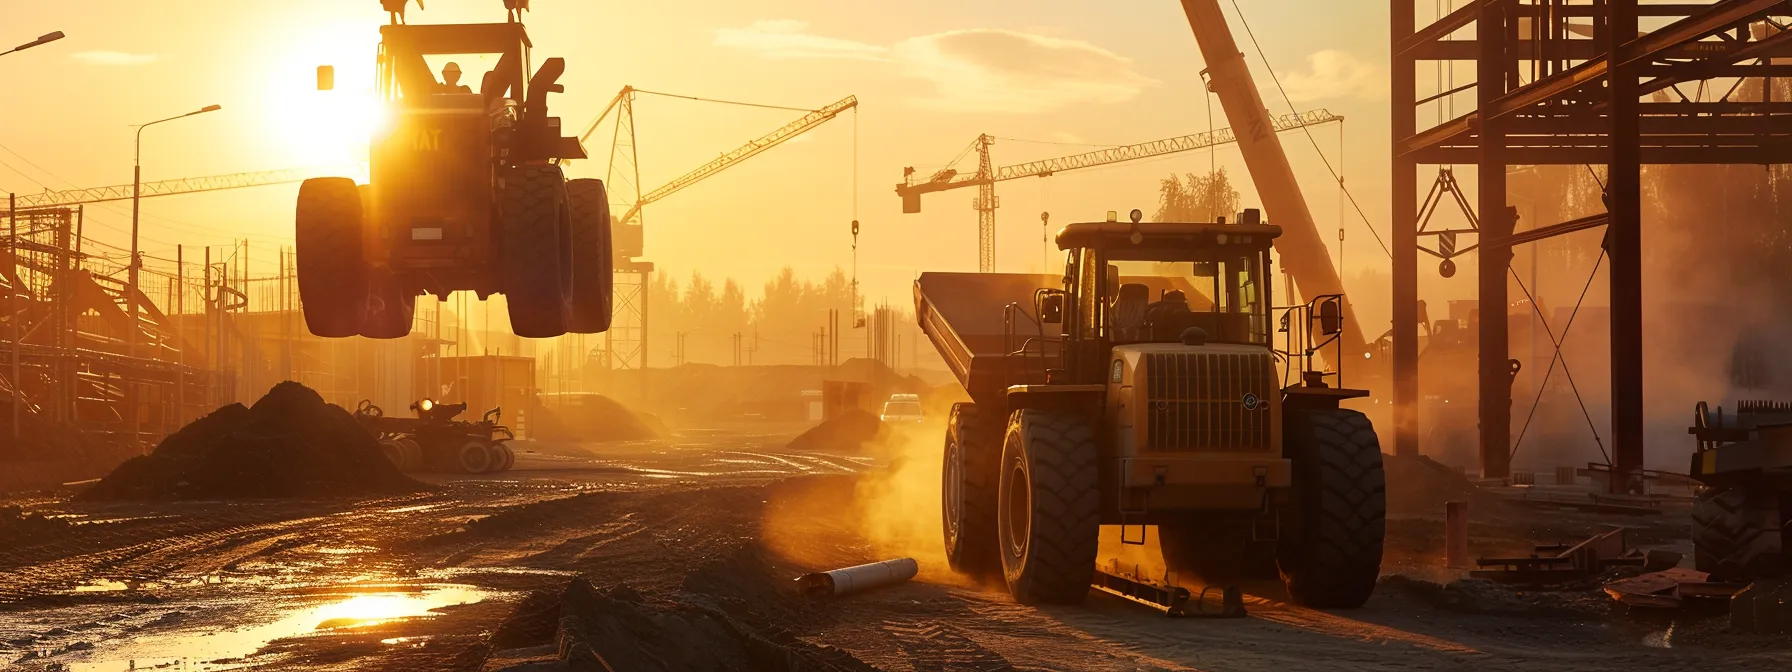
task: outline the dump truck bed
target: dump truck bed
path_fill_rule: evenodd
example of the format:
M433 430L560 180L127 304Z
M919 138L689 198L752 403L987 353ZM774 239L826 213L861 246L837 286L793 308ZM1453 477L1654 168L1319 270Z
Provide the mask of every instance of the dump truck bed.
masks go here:
M1016 313L1017 350L1027 337L1040 333L1033 319L1035 290L1061 285L1060 277L1032 274L931 272L922 274L915 282L916 317L921 328L972 398L980 403L997 403L1008 385L1044 383L1044 364L1035 345L1031 362L1005 351L1003 307L1013 302L1023 309ZM1055 354L1055 342L1048 352ZM1057 331L1054 324L1048 333Z

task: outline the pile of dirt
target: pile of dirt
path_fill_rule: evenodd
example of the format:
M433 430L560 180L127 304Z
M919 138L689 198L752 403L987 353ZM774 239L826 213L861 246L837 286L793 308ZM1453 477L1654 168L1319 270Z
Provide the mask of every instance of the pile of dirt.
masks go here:
M792 450L808 451L856 452L864 449L868 446L880 443L890 435L890 430L877 415L860 409L848 409L828 419L793 439L786 447Z
M1499 496L1478 488L1463 474L1428 457L1384 455L1386 486L1387 512L1391 515L1424 516L1442 517L1446 502L1459 501L1468 502L1477 515L1508 510L1512 507Z
M151 454L130 459L79 497L88 500L169 500L358 495L413 492L424 486L405 476L383 456L375 438L341 407L326 403L317 392L289 380L275 386L251 407L231 403L167 436Z
M576 399L552 408L542 408L537 411L533 431L535 438L551 440L588 441L635 441L662 438L668 434L667 429L656 416L648 413L637 413L608 397L600 395L579 395Z
M20 546L38 542L61 536L67 533L72 526L65 520L48 517L39 512L25 512L20 506L0 506L0 543L9 546Z

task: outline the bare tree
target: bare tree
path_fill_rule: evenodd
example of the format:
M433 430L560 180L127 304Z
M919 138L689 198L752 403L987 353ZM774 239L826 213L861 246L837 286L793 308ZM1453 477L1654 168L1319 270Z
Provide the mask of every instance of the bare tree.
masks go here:
M1184 178L1173 174L1160 182L1160 204L1153 221L1166 222L1211 222L1222 216L1230 216L1237 211L1240 199L1239 194L1231 185L1225 168L1203 175L1189 172Z

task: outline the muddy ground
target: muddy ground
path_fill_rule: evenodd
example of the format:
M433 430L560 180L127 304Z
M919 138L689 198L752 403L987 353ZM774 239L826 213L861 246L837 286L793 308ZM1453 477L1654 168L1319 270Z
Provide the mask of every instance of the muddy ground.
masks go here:
M514 472L482 477L427 475L432 491L380 498L157 503L75 502L66 491L14 496L5 502L50 517L0 541L0 668L30 670L224 669L335 670L434 670L563 669L562 649L588 647L621 669L871 669L1520 670L1785 669L1792 664L1792 639L1735 636L1712 614L1653 615L1617 610L1593 588L1531 592L1471 581L1440 567L1442 522L1419 511L1392 519L1382 586L1364 609L1319 612L1284 604L1274 585L1246 585L1249 617L1235 620L1173 619L1098 592L1084 606L1035 608L1017 605L999 590L965 583L945 570L937 545L937 465L880 450L800 451L784 447L796 430L750 428L684 433L665 441L584 446L526 446ZM1631 525L1636 544L1684 548L1685 510L1659 516L1636 518L1569 513L1484 515L1473 530L1476 553L1511 552L1536 542L1577 540L1611 523ZM790 580L802 573L896 556L913 555L923 568L916 582L825 602L797 597ZM1128 562L1153 562L1150 546L1124 549ZM937 440L923 427L912 442L923 449ZM590 585L566 592L577 576Z

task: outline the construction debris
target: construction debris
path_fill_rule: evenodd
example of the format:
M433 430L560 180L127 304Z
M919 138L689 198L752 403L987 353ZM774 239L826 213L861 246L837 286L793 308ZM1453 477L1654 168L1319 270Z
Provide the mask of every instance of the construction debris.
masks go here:
M88 500L173 500L355 495L410 492L422 488L421 484L405 476L381 453L377 440L340 407L327 403L316 392L294 381L279 383L251 407L231 403L166 437L151 454L130 459L79 497Z
M1472 577L1507 582L1540 585L1572 583L1598 576L1618 567L1633 567L1648 571L1658 571L1674 567L1681 560L1681 554L1664 551L1645 551L1627 547L1625 528L1619 527L1572 545L1558 544L1536 545L1532 556L1507 558L1479 558L1476 563L1481 569L1470 571Z
M889 560L822 572L806 574L795 579L800 593L809 597L835 597L905 582L918 575L918 563L912 558L898 558Z
M1681 608L1687 600L1727 600L1745 587L1741 584L1708 581L1709 573L1677 567L1609 582L1603 590L1619 603L1634 607L1673 609Z

